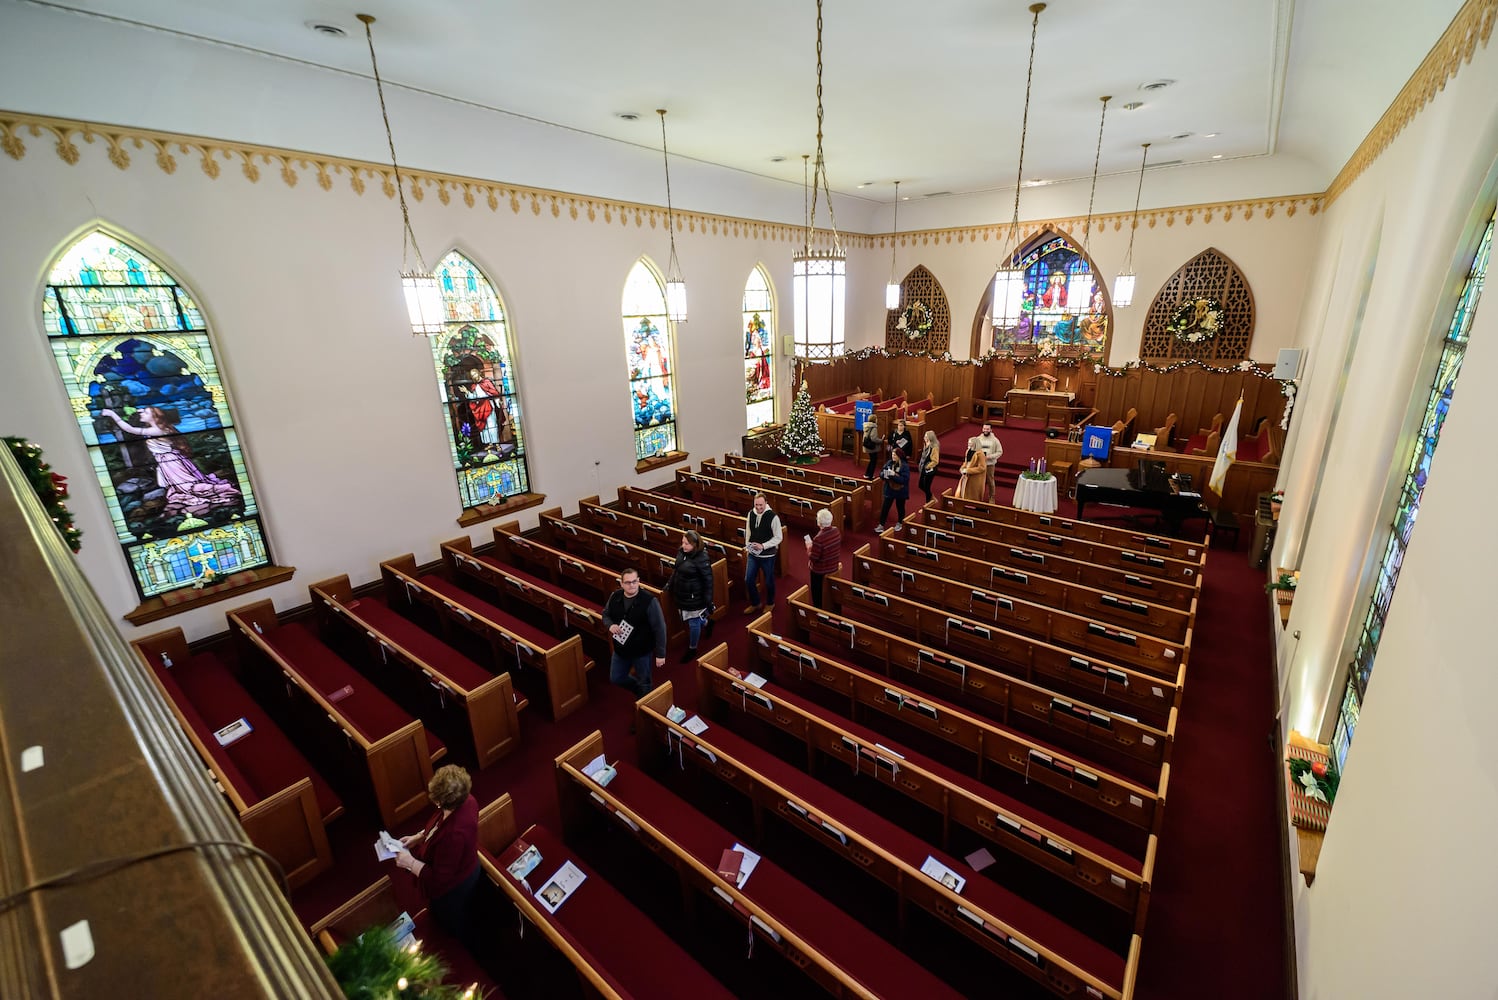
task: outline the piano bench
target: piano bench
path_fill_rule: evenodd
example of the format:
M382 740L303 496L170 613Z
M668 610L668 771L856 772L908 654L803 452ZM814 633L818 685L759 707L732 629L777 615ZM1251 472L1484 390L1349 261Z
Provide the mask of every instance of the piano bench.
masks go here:
M1209 510L1208 526L1212 546L1217 547L1217 536L1219 532L1232 533L1232 549L1236 550L1241 529L1236 514L1219 508Z

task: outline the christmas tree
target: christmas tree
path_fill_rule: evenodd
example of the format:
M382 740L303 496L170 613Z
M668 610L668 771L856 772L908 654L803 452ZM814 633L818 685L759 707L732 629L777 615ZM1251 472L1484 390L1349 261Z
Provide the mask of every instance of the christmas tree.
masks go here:
M52 471L50 466L41 457L42 453L39 447L18 437L5 437L5 442L9 445L16 460L51 519L58 527L68 545L75 553L79 551L81 542L81 531L74 526L72 515L63 502L68 497L67 478Z
M779 444L780 451L794 462L809 463L816 461L824 451L819 433L807 382L803 380L794 401L787 425Z

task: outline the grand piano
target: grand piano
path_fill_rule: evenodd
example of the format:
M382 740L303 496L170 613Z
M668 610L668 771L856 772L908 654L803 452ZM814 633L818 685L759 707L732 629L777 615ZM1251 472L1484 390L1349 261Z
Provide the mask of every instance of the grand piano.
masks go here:
M1133 469L1109 468L1090 469L1080 474L1076 482L1077 517L1084 520L1087 503L1158 510L1170 533L1179 534L1183 521L1193 518L1206 518L1208 514L1200 493L1191 490L1189 481L1183 485L1177 478L1166 475L1164 463L1142 459Z

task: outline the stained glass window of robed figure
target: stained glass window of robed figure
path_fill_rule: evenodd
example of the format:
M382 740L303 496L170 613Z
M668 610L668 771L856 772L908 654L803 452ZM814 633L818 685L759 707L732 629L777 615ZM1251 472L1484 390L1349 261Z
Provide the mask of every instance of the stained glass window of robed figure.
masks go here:
M1020 317L1012 328L995 325L990 349L1001 352L1032 346L1040 356L1055 356L1065 347L1069 355L1101 360L1105 354L1109 322L1104 294L1087 260L1065 236L1049 232L1020 250L1015 259L1025 276Z
M773 337L774 309L768 278L761 266L755 266L746 283L743 299L744 356L747 418L747 427L751 429L775 421L775 391Z
M103 231L93 231L65 250L50 268L43 300L44 328L137 588L144 599L225 577L272 562L205 321L190 292L145 254Z
M630 402L634 423L637 460L655 457L677 450L676 415L674 391L674 347L671 326L667 317L664 287L659 277L642 258L633 266L626 281L622 303L622 315L629 375Z
M522 412L517 388L510 331L504 307L494 287L471 260L456 250L446 255L435 269L442 293L446 315L446 331L430 341L462 508L501 502L507 497L530 492Z
M1419 434L1409 457L1392 524L1386 539L1370 600L1359 634L1333 733L1332 751L1339 770L1343 767L1355 732L1405 553L1408 548L1442 428L1448 412L1468 342L1471 324L1482 292L1498 215L1495 211L1479 241L1443 341L1434 379L1425 401Z

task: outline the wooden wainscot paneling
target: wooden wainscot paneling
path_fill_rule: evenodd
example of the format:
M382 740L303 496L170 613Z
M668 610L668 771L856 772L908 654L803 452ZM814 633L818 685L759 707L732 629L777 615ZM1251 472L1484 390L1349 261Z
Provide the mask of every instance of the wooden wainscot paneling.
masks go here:
M1240 436L1246 437L1254 433L1261 419L1269 420L1268 435L1274 446L1272 455L1282 454L1283 434L1279 427L1285 401L1279 382L1257 373L1270 370L1266 364L1249 371L1221 371L1192 365L1164 372L1132 367L1120 374L1105 374L1097 377L1096 400L1099 424L1121 420L1130 408L1137 408L1136 431L1144 434L1164 425L1170 413L1177 414L1174 450L1181 451L1188 439L1208 427L1219 412L1225 428L1241 392L1244 403L1239 429Z

